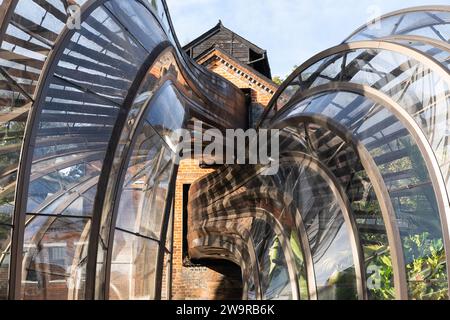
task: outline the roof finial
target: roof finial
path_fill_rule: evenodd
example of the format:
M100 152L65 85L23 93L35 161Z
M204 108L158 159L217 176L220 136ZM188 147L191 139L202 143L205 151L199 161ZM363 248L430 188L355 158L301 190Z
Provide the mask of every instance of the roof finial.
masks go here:
M220 18L218 24L219 26L223 26L222 20Z

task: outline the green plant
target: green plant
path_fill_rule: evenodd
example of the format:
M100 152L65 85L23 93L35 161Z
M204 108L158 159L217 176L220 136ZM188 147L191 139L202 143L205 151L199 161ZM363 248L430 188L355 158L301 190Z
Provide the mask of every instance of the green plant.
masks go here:
M408 280L409 295L411 299L420 300L440 300L448 298L447 281L444 246L441 239L432 239L427 232L419 234L413 235L404 238L403 244L405 257L407 262L406 269ZM369 252L369 257L366 262L368 270L377 270L377 272L369 272L368 280L376 284L369 291L371 299L395 299L395 294L393 284L393 269L388 247L383 245L373 245L365 247L365 253Z

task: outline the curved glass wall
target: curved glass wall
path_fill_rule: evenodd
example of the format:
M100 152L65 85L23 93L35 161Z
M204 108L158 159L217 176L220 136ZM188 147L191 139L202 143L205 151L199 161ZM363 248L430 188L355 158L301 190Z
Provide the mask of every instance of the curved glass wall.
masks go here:
M296 70L281 87L261 119L261 127L281 129L280 142L281 160L286 159L296 152L304 153L326 168L348 201L353 222L349 230L357 233L362 253L359 257L364 270L364 291L369 299L448 299L449 230L448 225L448 146L447 142L450 74L448 70L449 44L449 6L439 6L427 8L413 8L389 14L376 21L380 28L373 28L372 24L359 29L344 44L327 50L310 59ZM227 201L229 195L237 193L235 207L247 197L239 188L249 182L251 172L256 176L261 169L257 166L244 169L230 167L197 182L191 193L193 210L201 212L203 207L210 205L209 214L213 214L216 202ZM305 229L299 231L307 266L314 265L314 246L305 246L309 225L305 222ZM308 164L299 163L292 177L299 178L299 185L306 186L307 177L300 178ZM273 189L280 191L286 186L291 190L290 177L278 177ZM309 191L305 190L301 194L312 199L316 196L320 197L320 190ZM320 285L320 277L309 272L308 281ZM260 202L253 200L245 204L250 208L258 207ZM287 198L281 200L286 209L292 204ZM269 187L259 191L273 197ZM319 210L321 206L311 201L312 208ZM326 208L327 215L333 213L333 208ZM321 205L331 203L329 201L318 201ZM332 228L324 232L333 235ZM321 186L317 180L312 186ZM337 250L331 240L334 254ZM348 286L343 292L351 293ZM326 180L325 185L334 185Z
M224 80L186 60L179 47L164 1L70 1L53 1L14 0L1 2L0 54L1 108L0 195L0 241L1 257L0 298L31 299L79 299L92 298L98 293L104 297L104 280L95 276L103 267L102 231L117 229L106 252L109 260L108 278L114 290L109 297L122 299L143 298L158 298L161 280L151 283L152 274L164 263L170 268L171 242L166 243L167 224L157 232L157 225L168 219L170 184L175 169L170 159L174 151L170 149L176 144L169 131L184 127L184 108L192 108L192 114L214 126L241 127L245 113L243 93ZM141 118L149 99L160 90L164 91L148 115L156 138L160 139L163 157L157 165L150 157L156 146L145 145L155 141L145 139L131 149L142 155L132 155L129 170L139 170L154 185L148 190L138 183L143 176L128 177L123 186L123 206L139 194L131 191L138 184L142 189L142 201L135 209L153 209L155 234L138 233L141 238L130 237L131 226L123 226L124 216L118 215L117 225L103 223L104 189L108 184L115 152L125 145L118 138L126 136L133 141L151 133L148 128L139 133L133 121ZM146 270L143 279L125 288L122 280L133 276L122 271L133 269L137 271ZM162 86L169 81L173 81L185 97L170 94L170 86ZM172 104L178 99L183 112L176 114ZM155 247L157 260L150 266L145 254L154 256ZM157 246L144 244L146 237L155 238ZM116 161L124 171L124 153ZM141 214L130 210L127 215L137 217ZM186 105L185 99L195 100ZM131 199L125 200L131 192Z
M376 19L372 22L360 28L349 37L346 41L358 41L367 39L371 40L394 35L418 35L445 42L449 41L450 30L449 26L450 22L450 14L448 6L432 6L428 8L422 7L407 9L388 14Z
M195 119L215 129L245 128L247 111L243 94L224 79L195 64L181 51L165 1L129 0L66 1L52 0L0 0L0 299L170 299L173 228L173 197L176 175L177 129L191 129ZM267 167L227 165L193 184L190 191L188 244L191 258L227 259L241 266L246 299L448 299L450 251L450 208L447 189L450 185L449 142L450 70L450 6L434 6L408 9L388 14L357 30L343 44L320 53L299 67L283 84L261 119L262 129L280 129L280 167L276 175L265 175Z
M127 5L127 10L141 11L143 15L134 19L142 24L145 19L151 33L149 38L144 32L139 33L140 25L136 23L136 28L130 28L119 1L107 1L94 9L82 23L79 30L65 36L66 45L54 62L54 73L46 78L46 89L41 92L39 108L40 113L36 118L34 133L36 137L28 189L26 212L31 216L42 213L40 208L51 200L54 194L59 193L58 203L79 200L67 186L71 184L83 185L93 177L99 178L107 151L115 123L141 65L159 42L163 41L164 35L150 13L141 4L135 3ZM88 205L81 203L79 217L75 216L71 219L83 221L92 219L94 204ZM86 256L81 259L67 255L63 266L66 270L76 267L79 260L86 261ZM47 207L46 214L50 215L49 221L68 213L59 212ZM34 271L24 266L23 287L27 285L27 280ZM42 294L33 298L46 298L46 294L55 290L52 286L44 286ZM78 231L84 235L84 247L88 246L90 230ZM67 287L72 278L72 273L67 272ZM38 239L25 246L38 246ZM48 230L42 229L42 236L46 238ZM73 231L68 227L64 232L69 234ZM53 139L52 145L47 143L47 139ZM22 263L28 259L26 251ZM63 246L65 239L59 240ZM86 247L82 252L87 255ZM82 294L77 298L83 298Z
M378 167L390 196L397 218L399 231L403 242L403 249L408 277L408 284L410 297L415 298L437 298L446 297L448 293L443 235L435 194L425 163L416 144L405 128L386 108L356 94L345 92L325 94L314 98L302 109L302 113L309 114L325 115L327 120L339 122L352 132L355 139L364 145ZM351 113L341 116L339 106L352 105ZM433 258L438 260L436 265L428 260ZM435 267L437 272L428 272ZM421 268L416 268L420 260ZM419 244L412 245L416 239Z
M347 82L367 85L389 96L410 114L426 135L435 152L437 158L441 166L442 172L448 184L449 175L448 154L448 144L439 133L448 131L448 112L450 104L449 91L449 73L437 71L401 53L394 52L390 50L356 48L352 50L344 50L344 52L327 57L302 70L294 82L289 85L288 94L290 98L305 90L336 82ZM279 98L278 107L282 107L282 103L289 97L285 94Z
M179 104L173 87L169 85L162 89L155 98L151 100L147 113L135 134L134 146L125 175L119 202L116 219L112 254L109 299L155 299L155 294L156 269L158 254L165 254L166 242L162 243L162 234L167 231L168 227L163 225L169 222L166 216L170 213L172 196L169 196L169 189L174 169L175 150L171 150L168 144L173 131L182 128L185 117L183 106Z
M31 1L3 1L0 5L0 115L0 208L2 236L0 240L2 253L0 262L2 275L0 279L0 298L5 299L8 295L8 280L10 252L11 229L13 225L13 218L17 173L24 134L25 126L38 86L38 81L46 60L49 54L56 44L57 36L62 30L68 18L68 14L64 6L64 1L39 2ZM85 1L73 1L73 5L80 5Z
M364 285L357 281L355 266L359 259L356 242L349 219L345 218L341 208L342 202L338 201L319 169L312 169L304 158L290 163L282 163L278 174L274 176L257 174L242 186L233 191L233 197L222 199L217 190L221 188L219 184L234 185L240 183L239 174L241 169L235 167L236 172L232 172L233 181L216 181L209 192L217 195L209 199L212 205L203 209L197 208L203 205L202 196L197 196L190 205L195 213L193 225L197 224L201 221L215 220L218 213L226 222L228 218L230 223L236 219L235 211L238 211L237 217L250 216L264 217L265 221L254 220L251 225L240 223L243 227L249 229L254 243L260 272L260 290L263 294L262 299L292 299L298 290L301 299L315 298L322 299L358 299L359 294L365 294L356 287ZM290 199L290 205L283 204ZM284 266L284 260L288 265Z

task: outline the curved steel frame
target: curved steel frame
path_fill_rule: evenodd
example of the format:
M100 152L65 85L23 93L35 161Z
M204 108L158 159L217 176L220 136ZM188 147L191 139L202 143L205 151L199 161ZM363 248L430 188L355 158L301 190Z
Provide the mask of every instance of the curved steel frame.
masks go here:
M298 152L292 152L284 155L281 163L305 161L309 162L307 166L314 171L318 173L327 183L338 202L343 214L345 222L350 233L350 242L352 250L352 255L355 267L356 275L357 290L359 299L367 299L367 293L365 285L364 257L356 225L350 204L342 188L332 173L322 164L314 158L304 153ZM296 221L296 228L300 231L301 243L307 263L307 269L309 291L311 299L317 299L317 293L315 283L314 264L312 260L309 244L302 218L296 208L293 209L298 213L293 215ZM264 209L258 208L250 208L251 214L242 209L235 210L231 207L228 209L212 209L211 213L215 216L214 218L207 218L207 221L226 220L241 217L253 217L254 212L258 213L261 210L270 215L278 222L276 226L280 227L281 223L273 214ZM273 200L279 199L280 204L293 203L292 199L289 201L286 195L278 195L277 189L270 193ZM243 197L247 200L256 199L260 197L257 193L252 193L252 190L248 190L243 194L241 193L233 198L242 199ZM231 203L233 197L229 198L223 200L228 203ZM224 216L220 218L216 217L220 212L224 212ZM236 212L247 213L245 215L240 214L238 217ZM257 177L257 173L252 177ZM238 190L238 186L233 190ZM195 215L200 214L196 211Z
M395 11L384 15L378 18L379 21L387 18L403 14L411 13L416 12L433 11L437 11L450 12L450 6L442 5L435 5L433 6L419 6ZM355 31L348 37L343 41L346 42L354 36L362 31L372 24L373 23L366 23Z
M394 281L394 285L396 292L396 297L401 300L408 300L408 295L405 266L403 252L401 245L401 239L393 206L390 200L386 201L385 199L390 199L388 190L380 173L379 172L375 163L368 151L360 141L351 136L347 129L332 119L314 114L306 114L293 118L289 119L277 124L276 128L283 128L287 126L295 126L300 122L305 122L317 124L334 132L341 138L352 146L359 158L367 174L373 185L374 191L380 203L381 211L386 228L388 240L391 250L391 256L393 263Z
M363 49L386 50L401 54L414 59L420 62L426 66L432 69L439 74L450 84L450 70L448 69L435 59L426 55L419 50L397 43L380 40L374 40L370 41L363 41L344 43L332 48L330 48L321 52L309 59L297 68L283 83L277 92L272 98L267 107L261 116L258 122L258 127L260 127L271 111L272 111L281 95L290 84L304 71L311 66L327 57L337 54L347 52L351 50Z
M424 158L433 187L436 193L436 198L439 210L439 215L441 220L443 240L445 245L446 257L447 265L450 266L450 253L448 249L450 244L450 230L449 226L450 212L449 202L444 180L440 170L439 164L429 143L422 131L417 124L407 112L399 105L389 97L368 86L342 82L336 82L320 86L304 92L300 95L296 101L299 101L322 93L336 91L345 91L354 93L367 97L380 104L394 114L397 118L407 130L417 144ZM406 299L407 296L397 295L401 299ZM447 267L447 274L450 280L450 271ZM392 233L388 238L393 238ZM401 248L396 248L401 250L397 252L402 252ZM332 118L326 121L333 121ZM391 198L387 197L384 201ZM292 121L292 118L286 121ZM377 167L373 168L378 171ZM280 127L279 123L276 127Z
M66 26L58 36L55 47L51 51L45 63L36 87L35 98L27 122L21 151L16 188L16 204L14 210L14 226L12 240L12 249L10 275L10 285L9 298L14 299L20 299L21 254L19 249L23 246L23 237L25 226L25 216L29 178L37 130L39 123L39 117L48 88L48 84L55 70L57 64L73 34L77 31ZM96 209L93 215L93 227L90 237L89 250L89 263L87 277L86 299L94 299L95 277L93 270L97 267L93 258L96 254L98 239L94 238L99 226L101 213L99 206L102 202L103 195L97 192ZM148 59L144 62L133 85L125 98L120 116L117 120L112 138L120 132L127 114L124 110L128 110L136 94L137 86L141 80L140 73L147 71L148 67L162 50L171 45L162 43L158 46L162 49L155 49L149 53ZM85 21L95 9L107 2L107 0L90 0L82 5L80 12L81 16L80 20ZM213 105L215 102L205 95L196 87L194 75L190 73L189 68L181 68L183 73L188 73L187 78L191 84L194 91ZM106 160L102 169L103 173L99 182L99 186L104 186L107 179L106 172L110 166L108 162L109 156ZM155 15L154 11L149 9L147 5L140 0L135 0L145 6L155 18L162 30L165 30L159 19ZM108 153L113 155L117 142L113 138L108 149ZM14 1L9 8L13 10L17 1ZM166 10L166 5L163 0L163 4ZM243 101L243 96L240 92Z
M438 41L438 40L426 37L417 35L392 35L390 36L383 37L378 40L385 41L391 41L395 42L395 40L412 41L420 42L443 50L444 51L450 52L450 44L442 41Z
M420 150L426 166L436 198L442 231L447 269L447 283L450 287L450 205L444 177L433 149L424 132L414 118L399 104L385 94L369 86L348 82L335 81L297 93L271 123L274 128L282 128L286 125L296 126L297 122L314 123L330 130L352 146L358 156L372 183L379 202L386 229L393 262L395 291L398 299L408 299L407 281L402 244L394 210L386 185L373 159L361 141L355 138L344 125L319 114L306 113L276 122L280 116L297 102L328 92L351 92L371 99L390 112L406 129ZM101 192L111 183L115 183L114 192L119 196L122 186L116 181L111 182L111 171L122 131L125 127L129 111L147 71L164 52L171 50L182 75L196 96L208 105L217 106L216 114L210 110L193 110L191 114L212 122L221 127L220 119L224 112L224 102L235 99L234 106L243 106L243 96L234 85L229 84L230 96L224 96L225 89L215 94L216 101L208 95L214 94L201 78L208 73L184 57L173 28L166 2L162 0L162 17L143 0L133 0L145 7L167 38L150 51L116 18L118 25L124 28L146 53L146 58L141 62L123 103L117 104L112 99L104 98L120 108L106 151L106 155L98 181L98 190L92 216L81 218L91 220L91 229L89 235L83 234L89 238L87 263L86 298L91 299L108 297L110 267L118 202L113 203L112 222L109 227L109 244L107 249L105 291L103 296L96 292L97 259L100 229L105 208L106 194ZM50 48L32 96L11 78L7 78L10 84L31 100L30 104L19 110L21 115L28 115L20 153L15 190L15 205L12 226L10 273L8 294L10 299L19 299L23 264L28 258L22 256L25 228L32 219L27 220L27 200L29 185L33 178L31 173L40 119L51 80L64 51L77 30L65 26L55 41L44 41ZM376 40L353 42L346 42L368 27L370 22L355 31L342 44L319 53L304 63L285 81L260 118L258 128L273 109L284 90L306 69L325 58L358 49L385 50L400 54L417 61L438 74L450 87L450 69L427 53L396 41L412 41L450 52L450 45L446 42L418 35L393 34ZM338 202L351 235L352 254L356 270L358 295L361 300L367 298L365 287L364 257L354 216L344 190L330 170L318 160L304 153L284 153L285 161L307 161L309 167L318 172L327 183ZM170 219L177 166L170 179L168 198L165 205L157 267L157 288L161 285L166 233ZM317 299L317 288L312 289L310 283L314 279L313 264L305 227L298 211L293 214L300 234L300 241L305 257L310 296ZM1 5L0 20L0 44L3 40L19 0L4 0ZM292 249L280 223L275 216L270 216L270 212L260 213L257 208L257 215L264 216L271 221L280 236L286 259L294 259ZM380 20L409 13L433 11L450 12L450 6L425 6L396 11L382 16ZM81 21L85 21L95 10L109 0L89 0L81 6ZM120 157L121 165L119 175L122 181L133 148L128 148ZM292 265L288 263L289 276L295 287L293 293L296 298L300 297L299 283ZM237 210L227 210L224 216L207 219L209 223L243 216ZM95 183L97 177L91 177L78 185L70 187L85 190ZM232 201L227 195L213 195L214 202L208 204L210 208L221 201ZM77 199L74 195L56 208L56 212L61 212ZM48 199L40 208L44 208L64 194L60 194ZM138 123L131 134L130 146L136 138L135 131L143 119L139 118ZM3 116L4 121L15 120L19 113ZM229 114L235 118L241 114L242 110L232 109ZM16 170L8 168L3 174L11 174ZM256 168L254 178L265 168ZM47 215L56 220L61 215ZM32 237L38 239L44 230ZM251 178L234 187L239 188ZM36 212L33 216L48 216ZM147 105L140 110L142 116ZM155 297L160 298L160 293L155 292ZM75 291L69 294L75 298ZM12 191L12 183L7 191ZM242 235L246 230L238 230ZM226 81L214 76L219 81Z

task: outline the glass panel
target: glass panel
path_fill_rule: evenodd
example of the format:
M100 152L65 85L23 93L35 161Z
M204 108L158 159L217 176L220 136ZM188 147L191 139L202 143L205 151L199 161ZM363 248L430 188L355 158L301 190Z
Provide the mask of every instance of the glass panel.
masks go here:
M8 289L9 285L8 281L9 277L10 251L10 245L12 228L10 226L0 225L0 300L4 300L8 299Z
M389 38L388 40L412 47L423 52L424 53L429 56L432 57L448 68L450 68L450 50L443 47L438 47L431 44L416 40L408 40L408 38L403 39L401 38Z
M350 243L351 236L346 224L341 210L330 188L320 175L305 167L300 169L292 167L290 171L286 182L289 189L293 187L294 200L298 209L302 216L308 237L314 265L314 270L316 277L316 285L319 299L327 300L332 299L357 299L355 274L353 256Z
M178 84L184 88L183 93L195 99L177 65L176 60L171 52L164 52L149 69L142 82L130 110L126 123L120 137L111 172L111 178L106 191L106 212L102 217L102 224L100 238L100 242L104 245L101 249L102 253L98 257L102 258L109 245L108 235L113 211L113 207L107 204L113 204L118 197L114 192L123 170L123 160L131 149L134 153L131 158L130 167L125 183L132 185L134 181L138 182L138 189L129 188L123 191L124 202L120 202L122 207L119 211L116 224L126 230L139 231L140 221L134 224L134 220L138 209L132 210L123 204L128 201L130 206L139 205L143 192L147 187L139 183L140 179L146 179L156 174L160 174L163 182L165 173L161 172L162 166L156 168L157 155L164 142L146 120L143 125L145 129L136 140L139 141L137 146L132 145L133 135L138 135L141 129L137 128L141 118L146 117L147 107L155 93L162 92L155 89L160 89L168 79L177 79ZM157 238L159 221L150 221L156 217L146 214L142 222L148 224L141 231L145 234ZM100 261L101 268L97 269L97 275L100 279L105 271L105 265ZM157 188L164 192L165 185L161 183ZM149 197L153 197L149 188L146 192ZM155 204L163 198L157 195ZM142 170L141 174L134 175ZM176 102L175 108L180 104ZM163 162L167 160L163 156ZM147 201L148 205L152 204Z
M76 185L81 188L83 183L88 183L86 179L92 179L96 178L100 175L99 166L102 162L101 161L104 157L104 153L94 153L89 155L83 155L75 157L71 162L64 162L60 167L56 166L52 166L44 167L42 171L37 171L31 177L28 199L28 211L37 213L41 212L51 214L60 214L76 199L79 195L76 191L73 186ZM87 206L85 211L81 215L92 215L92 206ZM66 206L62 206L65 202Z
M148 52L150 52L161 42L167 37L164 34L151 13L147 9L144 5L136 1L131 1L125 2L121 0L112 0L104 5L117 17L121 24L125 26L127 30L133 34L140 42L145 47Z
M9 81L0 74L0 222L11 224L11 220L14 207L14 197L16 184L15 183L17 175L17 168L19 161L20 153L27 114L29 107L25 106L31 101L26 97L14 86L10 85Z
M90 220L84 219L76 219L64 217L52 217L34 216L28 215L25 231L23 259L22 287L21 289L22 299L31 300L75 300L84 299L84 295L86 271L86 259L89 233L90 229Z
M264 295L264 300L288 300L292 299L292 289L290 283L290 279L284 254L279 240L273 231L272 227L262 220L254 219L251 231L255 244L255 250L260 263L260 269L261 289Z
M116 230L113 246L112 261L111 265L110 292L109 298L113 300L153 300L155 292L155 278L156 264L158 256L158 243L154 241Z
M388 17L377 21L364 28L356 34L351 37L348 41L357 41L373 39L377 39L392 35L423 35L438 40L447 42L450 37L450 13L443 11L422 11L420 12L412 12L404 13Z
M334 116L334 120L338 121L352 132L355 138L363 143L373 158L383 178L390 195L396 214L402 240L409 281L410 297L416 299L441 299L447 296L447 283L445 259L445 253L443 249L441 223L435 196L424 160L418 148L406 129L387 109L367 99L352 93L326 94L331 101L327 104L323 104L324 99L318 99L309 104L305 111L320 114L327 114L328 107L334 109L336 104L351 106L351 113L344 111L346 116ZM348 103L349 97L354 102ZM348 97L343 99L343 94Z
M50 13L45 9L32 0L21 0L16 4L14 20L19 25L28 30L32 30L40 36L46 39L50 42L55 42L59 33L63 28L66 21L66 18L64 14L64 19L58 19L54 14ZM30 14L31 11L34 14Z
M337 77L334 70L330 72L330 67L336 59L343 59L342 54L334 55L316 63L311 68L317 72L304 71L301 76L303 80L302 88L306 89L314 87L320 84L343 80L349 82L368 85L389 96L411 115L427 137L434 151L447 184L450 185L450 143L448 143L449 122L450 98L450 87L446 80L435 71L417 61L402 54L385 50L371 49L359 49L346 53L345 66ZM327 112L332 109L328 105ZM346 106L345 102L342 106Z
M177 92L176 88L172 85L169 85L164 87L150 104L148 114L146 120L158 133L170 147L174 153L177 151L178 136L173 134L174 131L181 128L185 119L185 110L183 104L183 99Z
M172 154L161 145L160 139L150 128L146 128L138 138L137 144L138 148L135 148L128 168L118 210L117 227L131 232L135 232L154 239L160 239L161 225L166 207L168 188L171 176L173 165L171 158ZM148 137L149 132L154 137Z
M99 7L81 25L82 29L73 35L69 44L60 60L56 69L56 75L82 88L88 89L100 96L120 105L124 100L137 72L147 53L121 25L117 23L106 8Z

